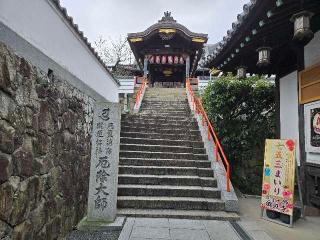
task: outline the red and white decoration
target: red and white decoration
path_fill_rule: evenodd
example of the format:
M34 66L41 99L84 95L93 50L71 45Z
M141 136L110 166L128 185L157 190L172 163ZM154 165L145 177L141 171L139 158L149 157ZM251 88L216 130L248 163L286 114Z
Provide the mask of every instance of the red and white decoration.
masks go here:
M179 57L178 56L174 56L174 64L178 64L179 62Z
M149 63L152 64L185 64L185 61L183 57L181 56L163 55L153 55L149 57Z
M155 57L153 56L152 55L149 59L150 64L154 64Z
M161 63L164 64L166 64L167 56L163 55L161 59Z
M184 58L181 56L179 60L179 64L184 64Z
M156 56L156 64L160 64L161 60L161 57L160 56Z

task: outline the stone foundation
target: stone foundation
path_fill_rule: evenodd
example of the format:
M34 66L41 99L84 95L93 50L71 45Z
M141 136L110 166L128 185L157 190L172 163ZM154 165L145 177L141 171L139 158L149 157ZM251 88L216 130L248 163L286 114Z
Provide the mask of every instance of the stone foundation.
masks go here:
M4 45L0 43L0 239L62 239L85 216L87 205L87 199L89 180L90 152L91 147L90 143L94 100L69 84L67 81L56 76L48 78L47 75L34 67L24 59L17 56Z

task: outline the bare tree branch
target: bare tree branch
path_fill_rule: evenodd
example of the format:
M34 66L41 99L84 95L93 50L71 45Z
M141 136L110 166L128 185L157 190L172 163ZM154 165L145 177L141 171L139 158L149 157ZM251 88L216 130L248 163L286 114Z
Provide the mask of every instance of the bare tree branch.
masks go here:
M116 40L108 36L108 40L105 39L101 36L99 36L97 40L94 42L94 46L96 50L105 63L114 67L115 68L122 64L132 64L131 60L133 59L133 55L127 40L126 37L124 37L120 35Z

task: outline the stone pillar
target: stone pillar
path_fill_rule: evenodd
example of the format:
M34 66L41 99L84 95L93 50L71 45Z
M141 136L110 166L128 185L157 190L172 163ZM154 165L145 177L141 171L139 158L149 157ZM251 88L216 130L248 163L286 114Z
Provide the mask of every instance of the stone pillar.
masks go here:
M189 78L190 74L190 56L188 55L186 59L186 78Z
M147 77L148 69L148 58L149 57L145 56L144 61L144 70L143 68L144 73L144 77Z
M102 103L96 103L94 110L93 128L92 135L91 163L90 170L89 195L88 198L88 209L87 222L110 222L115 221L117 209L117 196L118 174L119 153L120 139L120 123L121 109L119 103L108 103L104 102Z

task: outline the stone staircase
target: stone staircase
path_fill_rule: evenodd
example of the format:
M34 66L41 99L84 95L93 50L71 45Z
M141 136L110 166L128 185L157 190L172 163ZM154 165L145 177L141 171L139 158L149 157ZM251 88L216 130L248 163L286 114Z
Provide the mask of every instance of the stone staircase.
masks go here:
M139 114L123 116L122 120L120 152L118 196L118 215L142 217L167 217L201 219L213 219L234 220L238 219L238 214L224 212L224 203L221 199L221 193L217 186L217 182L211 169L196 121L191 115L185 93L185 89L177 88L148 88L145 95Z

